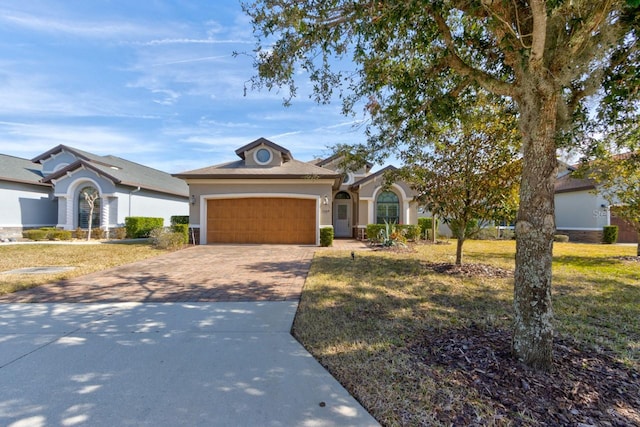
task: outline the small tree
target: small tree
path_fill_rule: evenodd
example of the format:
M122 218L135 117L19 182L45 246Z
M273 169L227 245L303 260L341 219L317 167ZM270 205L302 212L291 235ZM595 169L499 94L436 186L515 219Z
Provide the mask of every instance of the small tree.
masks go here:
M98 192L94 188L89 190L85 190L82 192L84 199L87 203L89 207L88 227L87 238L88 242L91 238L93 215L95 207L95 203L99 196Z
M460 96L459 108L451 113L456 117L448 123L443 123L438 129L439 140L433 144L433 148L427 147L420 150L418 144L402 156L407 166L400 171L403 179L412 184L432 213L448 223L457 240L456 265L462 265L464 241L478 233L481 223L504 215L506 211L514 211L517 206L517 190L521 167L521 162L517 160L520 142L516 121L508 103L482 92L468 91Z

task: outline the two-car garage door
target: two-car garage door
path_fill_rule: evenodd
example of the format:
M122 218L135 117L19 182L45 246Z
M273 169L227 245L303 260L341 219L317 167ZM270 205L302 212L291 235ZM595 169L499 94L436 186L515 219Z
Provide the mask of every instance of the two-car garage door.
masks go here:
M207 201L207 243L254 243L277 244L316 244L316 199L278 198L233 198L231 199L211 199Z

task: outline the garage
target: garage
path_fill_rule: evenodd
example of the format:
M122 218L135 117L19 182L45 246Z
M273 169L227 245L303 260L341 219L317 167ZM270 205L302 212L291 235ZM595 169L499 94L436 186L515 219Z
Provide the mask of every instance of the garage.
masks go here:
M316 244L316 231L317 227L316 208L316 199L306 199L279 197L260 197L258 198L219 198L207 200L207 243L248 243L271 244Z

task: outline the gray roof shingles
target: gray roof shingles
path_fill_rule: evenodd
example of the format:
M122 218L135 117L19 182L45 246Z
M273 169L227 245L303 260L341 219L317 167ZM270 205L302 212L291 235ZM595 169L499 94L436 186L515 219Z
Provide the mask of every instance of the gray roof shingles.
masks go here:
M246 166L243 160L220 164L185 172L173 175L184 179L213 179L217 178L230 179L263 178L263 179L310 178L321 178L336 179L341 177L341 175L333 171L304 162L292 159L277 166L270 167Z
M83 165L112 180L118 184L141 188L163 193L187 197L189 193L187 184L183 181L174 177L167 173L133 162L114 156L101 156L71 147L60 145L30 160L0 154L0 177L6 180L51 186L50 181L62 175ZM65 150L74 154L78 160L65 168L47 176L43 176L40 162L61 150Z
M49 186L51 185L40 182L43 177L42 172L42 168L40 164L34 163L30 160L3 154L0 154L0 180L45 186Z

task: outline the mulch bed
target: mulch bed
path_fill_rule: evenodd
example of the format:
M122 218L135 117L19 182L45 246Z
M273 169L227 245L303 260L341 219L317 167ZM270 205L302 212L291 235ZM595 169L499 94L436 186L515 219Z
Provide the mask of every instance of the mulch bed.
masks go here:
M437 374L466 388L474 389L486 403L495 408L503 422L509 420L515 425L570 426L640 426L640 373L625 366L606 353L582 348L567 339L559 338L554 341L554 365L552 373L532 370L510 356L510 332L503 330L485 330L477 326L466 328L425 335L421 342L414 343L407 350L425 365L438 366ZM464 425L482 425L472 407L461 411L449 411L445 409L437 413L437 417L445 424Z
M425 268L441 274L456 275L468 277L482 277L505 278L513 277L513 271L484 264L468 264L458 265L450 263L435 263L425 262L424 264Z
M640 256L619 256L621 257L616 257L613 259L620 260L625 262L634 263L640 263Z

